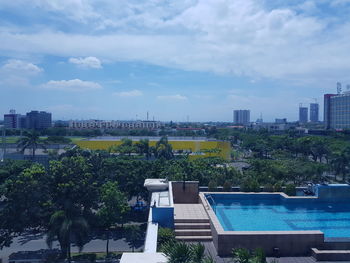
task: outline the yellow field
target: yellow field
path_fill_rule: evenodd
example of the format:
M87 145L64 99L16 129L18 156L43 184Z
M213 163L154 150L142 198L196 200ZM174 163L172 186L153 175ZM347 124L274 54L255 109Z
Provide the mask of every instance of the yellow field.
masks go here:
M220 157L226 160L230 160L230 156L231 150L230 142L224 141L195 141L197 140L189 141L185 141L177 140L175 141L169 140L170 145L171 144L174 151L179 151L179 150L191 152L190 159L200 158L205 157ZM108 150L112 146L117 146L121 144L120 140L113 141L109 140L103 141L104 140L92 141L83 140L81 141L77 141L75 142L79 147L94 150ZM149 141L150 146L155 146L158 141Z

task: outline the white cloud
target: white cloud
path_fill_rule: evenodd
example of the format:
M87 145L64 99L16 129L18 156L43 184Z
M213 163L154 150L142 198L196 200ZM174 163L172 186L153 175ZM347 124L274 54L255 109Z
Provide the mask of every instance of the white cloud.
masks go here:
M1 67L1 71L8 73L14 74L18 73L19 75L21 74L34 75L44 71L43 70L43 69L32 63L16 59L10 59Z
M350 0L333 0L330 2L331 6L337 7L344 6L350 4Z
M85 81L78 79L74 79L70 80L58 80L60 81L50 80L50 81L46 83L41 85L42 88L47 89L53 90L72 91L82 91L97 90L102 89L101 85L95 82Z
M157 96L157 99L160 100L170 100L185 101L188 99L187 97L182 95L177 94L175 95L165 95Z
M115 92L114 95L121 97L134 97L141 96L143 95L142 91L138 90L131 90L129 91Z
M77 58L71 57L73 58L69 58L69 62L73 64L75 64L81 67L88 68L95 68L97 69L102 68L101 62L98 58L89 56L91 57L87 57L83 58L81 57Z
M5 55L11 52L19 52L73 57L91 54L105 61L138 61L167 67L227 74L244 75L254 79L269 78L290 81L310 80L314 83L323 83L325 79L334 82L338 79L346 78L350 69L350 24L347 19L333 16L332 12L327 13L327 19L314 15L318 1L313 0L299 1L305 5L276 7L272 8L263 4L272 1L250 0L197 0L159 1L147 1L135 4L126 0L114 1L102 0L97 2L78 0L56 0L50 1L34 0L34 6L59 24L57 17L72 19L75 23L69 33L62 32L61 27L54 25L28 30L22 28L9 30L0 28L0 55ZM334 0L334 5L345 4L350 0ZM18 0L15 5L19 8L27 3L23 0ZM332 5L331 1L323 1Z

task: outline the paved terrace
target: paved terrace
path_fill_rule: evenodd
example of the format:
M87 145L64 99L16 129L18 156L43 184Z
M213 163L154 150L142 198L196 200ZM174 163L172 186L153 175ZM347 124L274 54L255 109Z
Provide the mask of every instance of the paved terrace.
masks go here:
M195 220L197 219L202 220L204 219L209 220L208 216L202 204L174 204L174 217L175 221L178 220Z

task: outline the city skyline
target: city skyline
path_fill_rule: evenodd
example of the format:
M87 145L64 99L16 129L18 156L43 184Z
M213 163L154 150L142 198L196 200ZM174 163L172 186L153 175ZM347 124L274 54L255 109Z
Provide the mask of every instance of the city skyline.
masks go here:
M257 120L262 112L264 121L272 121L276 118L286 118L291 121L298 121L298 103L309 104L316 100L323 102L323 94L336 92L336 84L339 80L345 85L350 84L349 69L350 27L347 16L350 9L349 1L330 0L308 1L260 1L256 0L214 1L139 2L121 1L104 1L102 5L87 1L33 1L30 7L23 0L9 2L1 1L0 6L2 26L0 30L0 83L1 99L0 112L6 113L13 108L20 112L27 112L34 109L54 112L54 119L128 119L145 118L147 110L156 120L165 121L192 121L232 121L232 109L246 108L251 110L251 121ZM320 102L319 119L323 121L323 104Z

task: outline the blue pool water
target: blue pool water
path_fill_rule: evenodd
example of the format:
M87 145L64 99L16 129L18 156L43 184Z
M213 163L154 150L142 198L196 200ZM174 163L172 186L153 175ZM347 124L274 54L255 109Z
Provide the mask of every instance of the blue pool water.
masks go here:
M283 231L320 230L329 238L350 238L350 202L326 202L315 199L307 200L294 199L294 200L287 199L277 194L268 195L240 194L229 195L219 194L211 194L208 200L215 212L224 230L231 231Z

